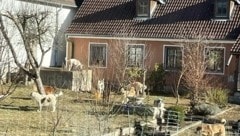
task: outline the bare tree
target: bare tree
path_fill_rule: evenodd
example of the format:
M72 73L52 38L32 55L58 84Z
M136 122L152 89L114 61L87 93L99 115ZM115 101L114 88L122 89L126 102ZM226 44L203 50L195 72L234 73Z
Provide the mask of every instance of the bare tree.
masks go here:
M41 93L45 93L40 75L40 68L42 64L44 57L44 56L50 49L50 47L45 47L44 44L47 40L47 38L51 37L52 28L53 28L51 25L52 23L48 21L50 17L51 12L46 9L42 10L34 6L34 7L23 5L21 10L16 11L6 10L2 10L0 14L0 29L3 36L5 40L11 51L13 57L16 64L20 69L21 70L32 79L33 79L36 85L39 92ZM11 40L9 33L12 30L5 26L7 26L7 24L3 21L7 21L11 23L16 30L16 31L20 36L20 42L23 46L27 57L27 61L29 65L29 67L24 66L21 62L18 57L19 54L16 50L15 46L16 43ZM36 49L39 48L41 52L40 62L36 55Z
M182 48L183 53L182 62L182 66L180 71L179 78L177 84L177 88L178 90L181 81L181 79L185 87L187 87L190 91L190 96L191 100L190 102L192 106L198 103L199 101L200 92L203 91L209 79L205 77L207 65L208 61L207 61L205 53L206 53L207 49L206 47L209 46L208 41L202 36L198 36L197 40L194 42L184 39L182 43L183 47Z
M7 50L7 46L4 40L3 39L3 38L0 34L0 83L1 85L4 81L2 80L4 80L4 76L7 70L7 65L10 60L11 59L7 57L8 55Z

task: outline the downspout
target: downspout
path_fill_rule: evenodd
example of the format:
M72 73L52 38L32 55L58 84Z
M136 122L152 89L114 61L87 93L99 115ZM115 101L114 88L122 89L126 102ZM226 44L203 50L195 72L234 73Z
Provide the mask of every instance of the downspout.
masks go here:
M57 7L56 14L56 19L55 34L55 46L60 46L57 44L59 44L59 40L58 42L59 39L58 34L59 29L58 31L59 25L59 19L58 21L59 17L59 13L62 9L63 5L61 3L59 10ZM57 61L58 47L55 47L54 52L54 66L57 66Z

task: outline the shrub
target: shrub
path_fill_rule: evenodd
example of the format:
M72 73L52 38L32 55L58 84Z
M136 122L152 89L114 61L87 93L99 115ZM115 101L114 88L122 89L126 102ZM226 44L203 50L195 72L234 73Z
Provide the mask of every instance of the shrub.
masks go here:
M228 96L229 90L220 88L213 88L209 90L206 92L206 100L209 102L214 103L220 106L226 106L228 102Z
M154 91L160 91L164 89L165 83L165 71L162 64L160 64L156 63L155 65L155 69L152 71L151 71L149 76L147 80L147 83L150 88L151 88L151 92L153 93L157 93Z
M180 124L182 124L184 120L185 116L185 108L183 106L177 105L176 106L172 106L167 108L167 112L169 112L173 111L179 114L176 116L178 116L177 119L178 119ZM168 114L169 118L170 119L175 117L171 117L171 115L169 116Z

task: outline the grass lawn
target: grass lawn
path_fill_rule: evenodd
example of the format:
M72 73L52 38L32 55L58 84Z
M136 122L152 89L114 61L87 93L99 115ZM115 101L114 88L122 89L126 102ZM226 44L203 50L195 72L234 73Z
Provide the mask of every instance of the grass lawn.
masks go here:
M62 90L65 95L58 97L58 104L56 112L52 113L50 108L43 108L43 112L37 112L37 105L35 101L30 98L30 94L32 91L32 87L27 87L21 86L17 87L16 91L5 99L0 102L0 135L15 135L23 136L30 135L28 136L41 135L43 136L48 135L73 135L90 136L99 135L118 128L129 125L129 121L132 125L135 119L147 119L152 117L142 117L135 115L118 114L118 113L111 115L109 113L113 105L117 103L121 103L122 99L122 95L111 95L111 104L107 105L108 104L102 105L101 102L97 102L93 99L93 95L90 93L85 93L75 92L68 90ZM158 97L162 97L167 107L175 103L175 98L171 97L155 96L147 96L144 103L151 105L153 104L153 100ZM180 102L181 105L185 105L190 102L186 99L181 99Z

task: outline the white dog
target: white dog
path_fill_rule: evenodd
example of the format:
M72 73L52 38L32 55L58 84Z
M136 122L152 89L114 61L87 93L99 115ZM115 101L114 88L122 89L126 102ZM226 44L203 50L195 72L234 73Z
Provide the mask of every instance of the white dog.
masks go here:
M104 79L100 80L98 80L97 89L99 90L100 94L102 94L105 88L104 81Z
M31 97L37 101L39 107L39 111L38 109L39 113L42 109L42 106L52 106L52 112L55 112L56 108L57 98L58 97L64 94L61 92L58 94L47 94L49 95L40 94L37 92L32 92L31 95Z
M71 71L74 67L75 68L81 70L83 69L83 66L79 60L75 59L71 58L73 59L66 60L66 66L67 70Z
M164 113L166 110L164 107L165 105L162 100L162 99L159 98L157 101L158 102L158 106L157 107L153 107L153 119L161 118L162 119L162 123L164 123L165 122L164 117Z

